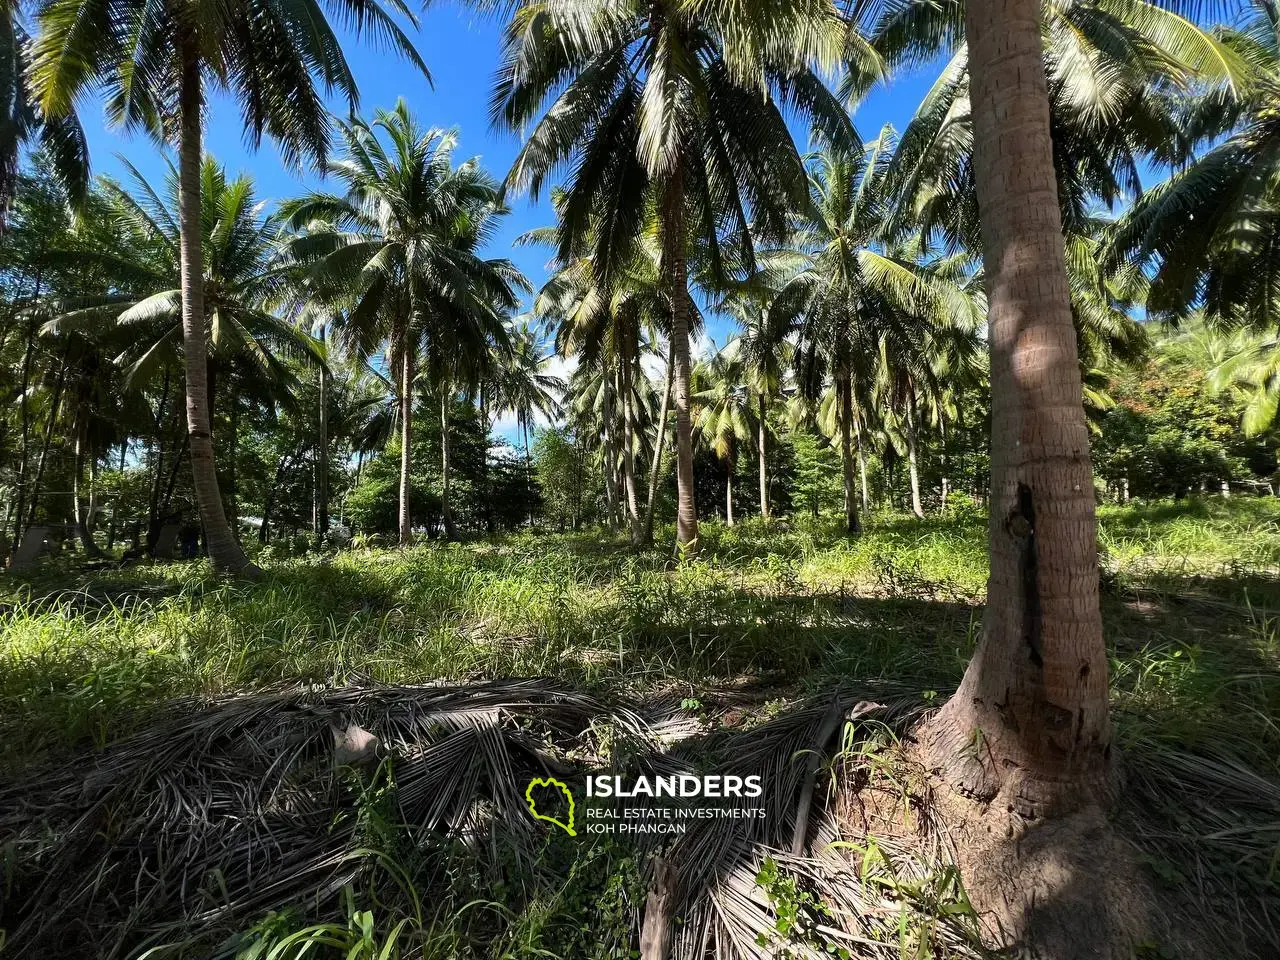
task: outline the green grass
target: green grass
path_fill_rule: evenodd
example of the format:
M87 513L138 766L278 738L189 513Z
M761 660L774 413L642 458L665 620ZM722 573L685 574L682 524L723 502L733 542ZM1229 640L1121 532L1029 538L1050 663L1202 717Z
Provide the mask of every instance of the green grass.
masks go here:
M878 516L861 539L841 537L836 523L704 525L703 558L672 570L665 551L634 552L591 535L516 537L501 541L275 561L261 585L219 585L203 563L158 565L102 572L49 571L30 579L0 579L0 770L25 765L49 751L104 743L144 721L148 707L182 694L218 694L286 683L336 684L548 675L589 689L627 693L678 692L693 698L727 684L802 690L840 677L887 678L928 692L956 682L977 636L986 571L984 518L966 515L925 520ZM1243 745L1280 746L1275 730L1280 591L1268 567L1280 554L1280 509L1270 500L1240 499L1103 509L1101 541L1113 569L1105 599L1118 713L1162 716L1178 737L1193 738L1199 719L1234 711Z
M244 692L298 683L328 686L542 676L594 694L670 698L711 719L736 711L735 724L754 723L798 698L843 681L882 682L925 703L939 700L959 680L979 632L986 572L985 517L967 513L923 520L890 515L874 516L860 539L844 538L836 520L704 525L701 559L675 567L664 549L637 553L597 535L526 535L484 542L270 560L261 584L218 584L202 562L93 571L53 568L26 578L0 577L0 778L20 774L134 733L173 697ZM1129 765L1133 802L1117 813L1149 852L1154 873L1231 902L1241 894L1280 895L1280 826L1270 799L1257 805L1244 840L1234 822L1247 796L1280 791L1280 503L1238 498L1102 509L1103 599L1117 735ZM567 921L565 889L544 885L502 924L509 956L533 956ZM596 870L587 886L619 877L594 848L570 856L565 872ZM349 904L348 915L323 914L329 935L352 945L360 939L361 910ZM470 895L460 867L447 902L460 909ZM273 914L261 922L288 932L303 921ZM452 956L456 927L443 926L439 956ZM396 924L379 914L374 923L383 944ZM506 910L486 893L478 912ZM625 947L626 917L610 921Z

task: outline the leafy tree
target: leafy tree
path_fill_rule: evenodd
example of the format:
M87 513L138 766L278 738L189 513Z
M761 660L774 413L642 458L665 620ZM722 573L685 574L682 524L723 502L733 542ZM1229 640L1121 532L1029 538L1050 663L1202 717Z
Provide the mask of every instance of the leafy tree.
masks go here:
M40 32L33 45L30 71L33 93L45 118L68 117L76 100L89 89L102 88L111 122L159 137L176 146L178 157L181 299L187 419L194 486L209 554L218 570L255 575L227 520L216 472L207 394L206 329L209 317L200 280L203 265L201 179L204 113L209 88L227 90L241 108L247 136L257 144L266 132L279 142L287 161L326 157L330 122L315 81L341 93L353 109L358 95L355 82L322 8L315 0L272 6L215 3L206 1L149 3L138 0L43 0L39 13ZM358 30L368 30L426 71L411 43L377 0L335 0L332 6ZM402 0L389 0L393 10L413 20Z

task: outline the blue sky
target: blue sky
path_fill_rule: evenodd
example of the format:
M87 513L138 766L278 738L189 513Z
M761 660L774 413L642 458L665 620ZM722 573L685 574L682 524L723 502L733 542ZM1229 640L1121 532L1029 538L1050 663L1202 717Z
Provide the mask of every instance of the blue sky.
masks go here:
M361 91L360 110L365 113L392 105L403 96L423 126L457 128L459 136L458 160L478 154L487 168L498 178L504 177L519 147L518 136L490 127L487 112L488 95L499 58L500 23L455 4L437 4L424 14L413 39L432 73L434 86L407 64L361 40L350 38L344 46ZM238 112L232 103L216 96L211 105L205 149L234 172L251 172L261 198L276 201L321 183L315 174L300 174L284 169L275 146L267 140L257 152L246 144ZM157 182L163 177L164 165L157 147L149 139L107 129L99 100L86 99L80 111L89 141L93 170L128 182L118 154L126 157L146 175ZM536 204L525 196L511 199L512 213L503 223L489 254L510 256L537 286L545 279L548 253L539 248L511 248L511 241L522 232L553 221L546 195ZM926 73L897 78L889 88L875 91L854 118L863 137L870 140L887 121L902 129L934 76ZM720 343L730 331L720 322L711 333ZM344 104L334 101L333 108L345 114Z
M432 75L434 85L402 60L352 36L343 44L361 92L360 111L367 115L404 97L422 125L458 129L457 161L477 154L497 179L504 177L519 148L518 136L489 126L487 103L499 56L501 24L455 3L435 5L422 16L418 29L410 32ZM205 149L234 173L252 173L261 199L275 202L321 184L318 175L286 170L274 144L267 140L256 152L246 144L239 113L232 103L217 95L210 104ZM129 183L119 156L126 157L157 185L166 169L158 147L149 139L107 128L100 101L86 98L79 109L89 142L93 171ZM886 122L902 130L937 73L929 70L897 77L888 87L875 90L857 112L854 120L863 139L872 139ZM537 287L546 279L549 251L530 247L512 248L512 240L529 229L553 222L546 194L536 204L526 197L511 198L512 214L505 219L489 250L489 256L509 256ZM727 318L709 318L707 334L721 346L733 333ZM804 151L806 131L796 126L799 147ZM345 103L336 100L330 107L345 115Z

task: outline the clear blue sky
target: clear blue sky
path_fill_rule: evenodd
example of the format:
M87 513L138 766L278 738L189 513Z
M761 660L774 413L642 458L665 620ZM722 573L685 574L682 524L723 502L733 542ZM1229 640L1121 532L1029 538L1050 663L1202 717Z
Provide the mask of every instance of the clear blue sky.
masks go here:
M360 110L365 113L393 105L398 97L404 97L422 125L459 129L458 160L478 154L496 178L504 177L519 147L517 136L490 128L487 112L488 97L499 56L500 24L454 3L436 4L423 17L413 39L432 73L434 87L406 63L355 38L348 39L344 47L361 91ZM256 153L246 145L238 112L233 105L217 97L211 105L205 149L234 172L251 172L261 198L274 202L320 183L316 175L298 175L283 168L276 147L267 140ZM107 129L99 100L86 99L81 107L95 172L126 180L118 155L123 154L154 182L162 180L164 167L157 148L150 140ZM935 75L927 73L898 77L889 88L875 91L854 117L863 139L871 139L887 121L902 130ZM524 197L512 199L513 214L505 220L489 252L491 256L510 256L537 287L545 278L548 253L538 248L511 249L511 241L522 232L553 221L545 194L537 205ZM709 332L721 344L731 332L720 319ZM337 101L330 106L345 115L345 105Z

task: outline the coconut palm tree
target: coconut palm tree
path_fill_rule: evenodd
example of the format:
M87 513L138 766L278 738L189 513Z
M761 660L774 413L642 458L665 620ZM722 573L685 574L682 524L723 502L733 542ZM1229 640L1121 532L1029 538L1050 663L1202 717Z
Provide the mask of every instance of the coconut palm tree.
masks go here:
M1102 798L1111 755L1106 653L1099 609L1094 492L1054 158L1040 6L1037 0L968 0L965 10L972 122L974 185L981 221L991 363L992 465L989 542L991 568L982 637L958 690L921 732L923 749L948 783L970 796L1006 798L992 808L1031 808L1047 816L1057 815ZM1079 948L1059 943L1033 948L1065 955ZM973 750L974 731L981 731L981 749Z
M1255 67L1253 82L1243 88L1220 84L1185 102L1180 118L1193 146L1208 148L1137 200L1115 226L1108 252L1108 264L1123 263L1150 273L1149 311L1158 317L1182 321L1199 308L1211 322L1246 323L1266 332L1280 329L1280 285L1276 281L1274 252L1280 240L1280 112L1275 108L1280 88L1280 12L1273 0L1255 0L1251 18L1238 30L1222 30L1221 43Z
M894 364L901 364L916 329L971 331L976 327L976 301L961 283L921 262L912 249L886 246L882 232L890 197L886 173L894 145L893 132L888 128L862 152L827 151L810 159L811 212L797 219L791 250L780 251L773 259L778 270L793 258L799 268L780 288L770 308L780 321L777 336L788 330L797 335L797 386L814 400L828 376L835 387L836 417L844 468L846 528L851 535L861 531L854 471L854 436L868 402L882 351L892 353Z
M21 3L10 0L0 14L0 166L0 231L5 228L8 211L18 184L18 166L22 147L37 144L49 161L48 167L74 204L79 205L87 196L89 176L89 154L83 131L74 113L51 116L45 114L32 96L30 80L27 73L31 39L23 25Z
M575 159L559 210L558 245L562 263L588 256L606 288L631 259L629 248L650 216L655 218L670 311L676 417L678 502L677 542L684 552L697 550L690 390L688 259L692 243L702 244L713 273L722 276L752 260L751 236L782 236L792 209L805 203L803 168L779 106L784 104L807 116L826 140L853 144L854 134L846 112L815 71L847 58L864 71L878 71L878 61L829 1L784 0L762 6L718 0L695 4L666 0L640 5L611 0L552 5L532 0L517 5L506 30L502 63L493 97L493 118L510 129L530 131L506 181L511 189L538 192L549 175ZM726 224L735 243L723 242Z
M734 525L733 492L733 476L741 443L751 439L755 416L754 405L745 384L746 369L740 357L740 341L734 340L695 367L693 378L695 419L695 429L698 437L726 465L726 524Z
M785 316L770 309L775 291L759 287L732 298L729 305L743 329L738 348L746 382L754 397L755 408L753 415L756 424L760 509L762 519L768 520L770 516L768 459L769 414L774 405L781 399L788 370L793 362L794 346L788 339L789 325Z
M132 0L43 0L38 17L41 30L34 43L30 72L35 97L46 118L68 117L76 100L89 89L103 88L111 122L162 137L177 148L180 191L181 297L188 428L195 493L211 559L218 570L256 574L228 524L218 483L207 400L206 327L208 318L200 276L203 263L200 197L204 114L210 90L228 91L240 106L247 135L256 145L265 133L279 142L287 162L327 156L330 122L317 85L341 95L353 109L357 98L356 84L322 6L314 0L268 7L197 0L187 3ZM398 51L425 72L425 67L409 39L378 0L336 0L332 8L352 25ZM391 9L412 21L404 0L387 0Z
M440 401L444 475L447 488L449 472L448 422L450 399L477 378L494 345L506 345L505 315L517 305L517 290L528 289L527 280L505 259L483 259L478 252L496 219L506 212L499 199L498 186L474 158L454 167L455 133L419 127L402 99L391 111L377 110L371 123L356 119L337 124L345 153L327 169L346 188L343 194L315 193L282 204L282 214L293 228L308 230L290 245L293 258L310 266L317 294L345 306L343 323L333 331L344 347L360 357L371 357L385 346L390 370L398 385L401 449L399 535L402 546L411 540L412 529L409 505L413 403L420 363L425 364L429 383ZM445 523L449 536L455 533L446 498Z
M510 349L505 357L501 357L496 379L494 405L498 411L508 411L514 415L523 440L527 476L532 477L531 437L536 417L541 416L549 422L562 415L561 400L567 388L565 380L545 371L552 358L544 356L536 327L526 320L513 326L510 335Z

